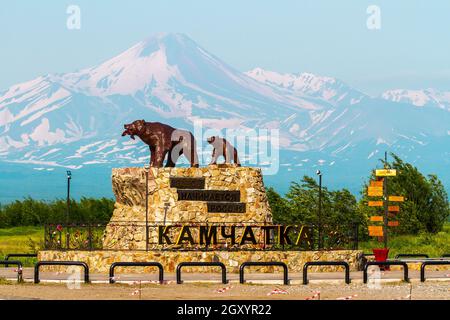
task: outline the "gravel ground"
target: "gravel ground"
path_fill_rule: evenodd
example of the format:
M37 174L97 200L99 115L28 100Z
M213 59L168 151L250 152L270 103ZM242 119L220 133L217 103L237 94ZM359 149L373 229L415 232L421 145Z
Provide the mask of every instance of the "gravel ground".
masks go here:
M348 285L326 284L292 285L288 286L239 284L226 285L206 283L186 283L181 285L171 284L160 285L152 284L142 284L139 291L139 284L117 284L113 285L103 284L81 284L79 289L70 289L64 284L54 284L44 283L37 285L26 283L22 284L10 283L3 281L0 285L0 299L54 299L58 300L85 299L91 300L104 299L123 299L127 300L150 299L223 299L231 300L238 299L289 299L302 300L313 296L315 292L320 291L320 299L325 300L343 299L349 297L354 300L391 300L395 299L402 300L425 300L429 299L450 300L450 283L433 281L422 283L382 283L378 289L370 288L366 285L357 283ZM276 288L287 291L285 294L268 294ZM232 287L221 294L216 291L228 286Z

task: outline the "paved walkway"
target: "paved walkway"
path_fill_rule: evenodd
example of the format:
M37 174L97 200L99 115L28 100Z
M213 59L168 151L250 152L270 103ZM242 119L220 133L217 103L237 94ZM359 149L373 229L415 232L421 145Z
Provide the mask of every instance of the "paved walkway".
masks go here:
M283 276L282 272L272 273L253 273L245 271L245 282L266 284L271 283L282 284L282 280ZM318 273L308 272L308 279L311 283L316 282L337 283L344 282L344 272L322 272ZM182 272L182 280L185 282L221 282L221 273L194 273ZM126 274L116 273L115 278L117 282L122 282L145 281L154 282L158 280L158 274L156 272L147 274ZM40 278L42 282L60 282L68 280L70 273L50 272L40 272ZM430 271L426 271L426 279L438 281L450 281L450 270L442 271ZM403 271L381 271L381 281L392 282L403 280ZM17 274L14 268L0 268L0 277L9 280L17 280ZM108 283L110 277L106 274L102 274L94 273L89 275L92 283ZM33 268L23 268L23 277L26 282L32 282L34 278L34 272ZM302 273L289 273L289 279L291 284L302 284ZM355 283L361 283L363 279L363 271L350 272L351 281ZM408 275L411 281L420 281L420 272L411 270ZM239 274L235 273L227 273L227 279L231 282L239 282ZM164 273L164 279L170 282L176 282L176 277L175 273ZM79 276L83 279L82 272Z

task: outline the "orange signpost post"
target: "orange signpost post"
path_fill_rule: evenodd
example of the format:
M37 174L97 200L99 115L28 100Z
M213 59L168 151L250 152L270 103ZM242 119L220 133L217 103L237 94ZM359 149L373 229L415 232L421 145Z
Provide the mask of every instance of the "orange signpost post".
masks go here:
M383 227L381 226L369 226L368 228L369 232L369 236L383 237L382 236L384 235L383 231Z
M402 196L389 196L389 201L392 202L404 202L405 198Z
M368 196L383 196L383 188L381 187L368 187Z
M388 211L391 212L398 212L400 211L400 207L398 206L388 206Z
M368 206L371 207L382 207L383 205L383 201L368 201Z
M383 188L383 180L380 180L376 181L370 181L370 187L378 187Z

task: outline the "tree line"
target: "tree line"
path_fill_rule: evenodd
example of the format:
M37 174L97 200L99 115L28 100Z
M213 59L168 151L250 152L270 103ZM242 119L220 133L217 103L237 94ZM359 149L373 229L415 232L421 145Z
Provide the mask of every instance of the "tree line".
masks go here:
M21 201L18 200L8 204L0 205L0 228L20 226L36 226L43 225L47 223L64 223L68 221L70 223L103 223L108 222L114 209L114 200L106 198L94 199L96 198L82 198L78 201L71 199L70 204L69 218L67 221L67 203L66 200L60 199L50 201L36 200L29 197Z

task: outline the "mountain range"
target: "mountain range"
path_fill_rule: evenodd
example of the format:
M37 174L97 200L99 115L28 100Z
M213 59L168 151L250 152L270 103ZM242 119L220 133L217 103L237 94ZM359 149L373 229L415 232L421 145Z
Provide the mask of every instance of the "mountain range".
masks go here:
M194 122L201 120L205 128L259 128L280 129L280 172L278 177L268 178L269 184L279 185L282 190L286 189L292 174L311 174L310 169L323 166L337 179L329 184L336 187L349 185L355 191L361 185L361 175L367 176L385 150L394 152L429 173L437 173L448 188L450 183L448 171L450 143L450 93L431 89L417 90L393 89L376 96L370 96L338 79L309 73L287 74L256 68L246 72L237 70L208 51L184 34L167 33L154 35L99 65L65 74L49 74L10 87L0 93L0 165L11 170L51 171L57 168L83 171L89 167L102 166L118 166L141 165L148 161L148 148L140 142L120 137L123 125L137 119L165 122L175 127L192 129ZM104 185L110 185L109 178L104 178ZM0 178L0 188L6 183Z

